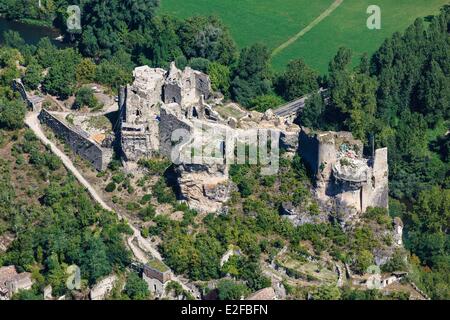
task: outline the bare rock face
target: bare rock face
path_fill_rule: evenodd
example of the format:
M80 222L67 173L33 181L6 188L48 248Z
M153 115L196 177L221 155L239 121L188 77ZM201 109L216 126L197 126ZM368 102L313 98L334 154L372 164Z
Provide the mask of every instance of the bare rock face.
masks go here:
M103 279L99 282L92 288L90 292L90 296L91 300L103 300L111 291L114 287L115 284L117 280L117 276L113 275L112 275Z
M297 152L299 145L299 130L294 130L290 131L281 131L280 136L280 147L284 149L288 152L293 154Z
M331 208L330 212L337 213L336 217L342 225L350 227L358 221L361 213L365 212L368 207L375 207L388 208L388 173L387 148L377 149L371 157L363 157L363 143L356 139L348 132L314 132L303 127L300 136L299 152L315 175L315 195L322 205Z
M189 164L180 164L175 170L178 176L178 182L181 198L192 208L203 213L215 212L219 211L228 200L233 187L228 178L227 166L223 165Z

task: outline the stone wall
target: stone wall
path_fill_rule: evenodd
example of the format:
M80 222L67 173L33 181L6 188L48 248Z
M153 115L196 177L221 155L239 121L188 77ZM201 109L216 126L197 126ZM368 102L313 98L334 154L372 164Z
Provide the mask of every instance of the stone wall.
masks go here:
M33 111L38 111L40 110L42 106L43 98L39 96L35 95L32 95L28 94L20 78L16 79L14 79L12 85L13 90L18 91L25 103L26 103L28 108Z
M72 128L43 108L39 115L39 120L51 128L58 137L63 139L71 148L76 153L91 163L97 171L101 171L105 170L112 159L113 153L112 149L104 148L92 141L84 131L78 130L76 128Z
M33 106L31 102L28 98L25 88L21 80L22 79L14 79L13 82L12 86L15 91L19 92L19 93L24 101L27 103L27 107L30 109L33 109Z
M162 107L160 113L159 138L160 138L160 154L167 157L171 160L171 154L175 143L172 140L172 135L175 130L179 129L183 129L190 134L194 131L192 125L185 120L183 120L181 116L176 114L176 106L171 107L170 103L169 105ZM190 138L187 136L182 136L183 142L188 142L184 139ZM182 145L177 144L177 148Z
M358 220L359 214L366 211L368 207L375 207L388 208L388 171L387 152L386 148L376 150L374 157L367 158L363 157L363 143L356 139L348 132L314 132L303 127L300 136L299 153L310 168L315 178L315 193L325 209L336 212L339 220L346 225L352 224Z
M303 129L299 135L299 152L302 158L309 168L313 174L317 174L319 171L319 162L318 158L319 152L319 141L307 130Z

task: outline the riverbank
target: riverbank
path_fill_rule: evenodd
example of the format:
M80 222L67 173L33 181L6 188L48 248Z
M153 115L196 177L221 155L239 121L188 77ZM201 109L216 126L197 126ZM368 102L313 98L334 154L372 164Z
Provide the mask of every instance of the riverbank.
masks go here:
M28 18L16 19L10 19L6 17L5 16L4 14L0 13L0 19L3 19L7 21L11 21L19 23L26 24L32 26L44 27L57 30L58 29L54 27L52 22L48 21L41 20Z
M61 31L53 26L48 26L48 22L32 19L26 19L14 20L6 19L4 16L0 15L0 43L3 43L3 32L12 30L18 32L27 44L36 45L42 38L47 37L51 39L52 43L58 47L62 47L67 45L55 39L61 36Z

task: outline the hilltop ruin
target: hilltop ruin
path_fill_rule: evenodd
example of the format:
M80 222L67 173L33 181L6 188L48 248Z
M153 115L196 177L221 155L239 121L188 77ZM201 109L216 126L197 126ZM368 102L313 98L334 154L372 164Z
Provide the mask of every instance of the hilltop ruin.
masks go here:
M234 157L243 144L252 149L271 141L266 174L271 174L270 169L277 169L278 146L291 154L299 152L316 176L316 197L331 211L346 212L344 220L350 220L357 214L363 212L369 207L388 207L388 178L387 149L376 150L373 157L365 158L362 153L363 145L348 132L324 132L314 133L293 123L291 115L277 117L270 109L265 113L244 110L234 103L224 104L220 94L213 92L208 75L187 67L180 71L173 62L168 71L159 68L139 67L134 70L134 82L121 90L119 101L121 113L120 143L125 162L136 162L142 158L160 155L170 158L175 164L181 199L186 201L190 207L203 212L215 212L221 210L228 199L233 186L228 177L228 166L236 162Z

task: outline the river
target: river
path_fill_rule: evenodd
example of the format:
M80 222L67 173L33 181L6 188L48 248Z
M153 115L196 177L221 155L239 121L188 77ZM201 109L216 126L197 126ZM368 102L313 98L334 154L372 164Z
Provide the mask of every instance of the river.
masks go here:
M56 46L61 47L67 46L68 45L54 39L60 35L59 30L52 28L27 24L15 21L10 21L0 17L0 44L3 44L3 32L6 31L11 30L19 32L21 36L27 44L31 44L36 45L40 39L45 37L49 37Z

